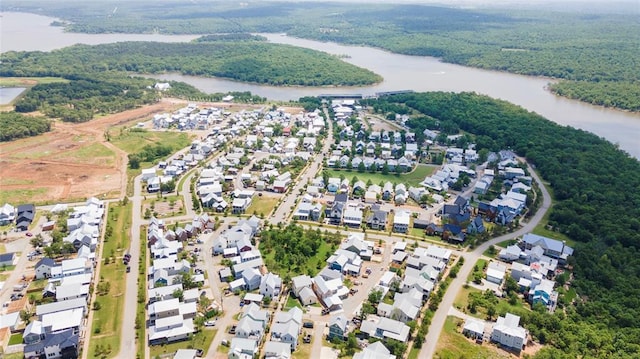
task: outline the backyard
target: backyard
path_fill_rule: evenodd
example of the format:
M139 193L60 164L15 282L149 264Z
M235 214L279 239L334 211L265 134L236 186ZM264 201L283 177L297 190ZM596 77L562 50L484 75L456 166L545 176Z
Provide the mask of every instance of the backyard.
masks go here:
M192 335L190 339L185 341L181 341L173 343L161 345L155 345L150 347L150 353L152 359L164 354L174 353L179 349L187 349L191 348L196 349L202 349L205 357L210 344L218 330L216 329L204 328Z
M386 175L379 172L374 173L366 172L359 172L355 170L350 171L337 169L327 168L326 170L330 178L331 177L339 177L342 175L347 179L351 180L354 176L366 183L370 180L374 184L380 184L380 182L403 183L409 186L417 187L425 178L435 172L440 167L431 165L420 164L411 172L399 174L394 173L390 173Z
M464 323L461 319L450 316L445 321L443 330L438 341L435 358L446 359L469 358L487 359L502 358L510 358L510 355L492 346L485 344L481 345L471 341L460 333L458 327Z

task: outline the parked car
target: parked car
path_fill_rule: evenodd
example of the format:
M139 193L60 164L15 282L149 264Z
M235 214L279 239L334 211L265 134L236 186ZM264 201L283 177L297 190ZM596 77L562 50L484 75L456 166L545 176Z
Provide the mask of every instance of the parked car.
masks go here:
M303 327L306 328L312 328L310 329L314 328L314 323L311 321L306 321L303 323Z
M131 268L129 267L131 266L127 266L126 269L126 273L130 273Z
M304 335L303 340L304 343L309 344L311 341L311 334L308 334L308 333Z
M197 357L201 357L205 354L204 353L203 349L198 348L197 350L196 348L196 355Z
M215 326L216 322L216 320L211 320L213 321L206 321L204 324L205 327L210 327Z
M236 329L237 327L238 326L234 325L229 329L228 333L230 334L234 334L236 333Z
M26 236L28 237L32 237L34 235L30 232L26 232Z

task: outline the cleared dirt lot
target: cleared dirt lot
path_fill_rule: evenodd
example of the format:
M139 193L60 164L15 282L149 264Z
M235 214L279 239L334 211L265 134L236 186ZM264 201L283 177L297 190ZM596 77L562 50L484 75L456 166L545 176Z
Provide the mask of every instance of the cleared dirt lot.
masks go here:
M0 202L34 202L38 203L79 199L91 196L117 197L126 189L126 153L106 141L104 134L107 128L145 119L156 113L173 110L176 101L162 101L152 105L112 115L104 116L82 124L55 122L51 132L38 136L0 144Z

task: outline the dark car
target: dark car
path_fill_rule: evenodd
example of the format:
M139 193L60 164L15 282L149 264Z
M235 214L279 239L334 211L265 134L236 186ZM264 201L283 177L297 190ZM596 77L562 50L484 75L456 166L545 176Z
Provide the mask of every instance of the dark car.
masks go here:
M131 269L131 267L129 266L126 267L126 272L129 273Z
M314 323L311 321L307 321L303 323L303 327L306 328L314 328Z

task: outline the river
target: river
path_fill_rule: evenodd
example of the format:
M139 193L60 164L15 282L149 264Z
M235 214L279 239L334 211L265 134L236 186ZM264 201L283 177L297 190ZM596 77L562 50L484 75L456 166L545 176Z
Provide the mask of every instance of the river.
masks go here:
M349 55L344 61L366 68L383 76L384 82L373 86L332 88L280 87L251 84L221 79L167 74L153 76L154 78L187 82L206 92L250 91L255 94L275 100L292 100L304 96L328 93L355 93L370 95L382 91L406 90L423 91L472 91L511 102L537 113L557 123L587 130L607 139L637 158L640 158L640 114L599 107L555 96L545 89L550 80L545 78L533 77L479 69L444 63L433 57L410 56L395 54L370 47L348 46L289 37L279 34L262 34L271 42L295 45L338 55ZM194 36L100 34L95 35L66 33L60 28L47 26L55 19L38 15L19 13L1 13L2 19L0 51L19 50L35 50L48 51L77 43L94 44L122 41L190 41Z

